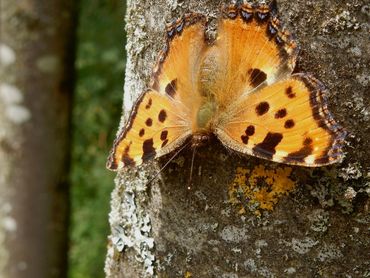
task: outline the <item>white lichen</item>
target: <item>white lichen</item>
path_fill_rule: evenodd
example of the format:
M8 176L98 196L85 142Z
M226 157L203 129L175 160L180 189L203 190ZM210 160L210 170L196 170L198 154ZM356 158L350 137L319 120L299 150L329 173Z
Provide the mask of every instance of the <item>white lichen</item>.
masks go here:
M363 72L363 73L356 75L356 78L359 83L364 87L367 87L369 85L370 81L370 74L366 73L368 72Z
M114 190L111 204L112 210L109 216L110 224L112 228L112 234L110 238L114 248L119 252L124 252L129 248L133 249L137 254L136 259L143 264L147 275L154 275L154 264L155 258L153 249L154 247L154 239L150 236L151 228L151 221L149 216L141 206L137 196L141 194L146 190L147 179L143 176L139 175L142 177L137 179L135 183L129 182L125 179L118 179L117 183L121 185ZM108 276L109 269L106 265L106 273ZM108 255L107 260L110 258Z
M220 277L225 278L238 278L239 276L235 273L225 273Z
M7 248L3 248L5 245L6 240L8 236L8 234L11 234L15 232L17 228L17 224L15 220L11 215L12 209L12 205L4 200L7 199L3 196L6 195L2 193L1 195L0 193L0 248L0 262L0 273L4 273L4 269L5 269L9 261L10 255L9 251ZM9 194L9 190L7 193Z
M13 217L7 216L2 219L2 225L4 229L8 232L15 232L17 229L17 224L16 220Z
M5 110L4 114L7 119L12 123L17 124L21 124L27 121L31 118L31 113L26 107L22 105L23 100L23 96L20 90L16 87L10 84L4 83L0 85L0 103L4 107L1 109Z
M21 124L26 122L31 118L31 114L29 110L25 107L20 105L12 105L5 108L5 115L9 121L10 121L15 124Z
M254 272L256 272L258 268L256 264L254 259L247 259L244 263L244 267L248 270L253 273Z
M313 211L312 212L312 213L307 216L310 222L310 229L316 232L326 232L328 228L329 222L329 213L322 209L317 209Z
M239 243L240 242L245 242L251 237L247 235L248 231L247 229L229 225L223 228L219 235L224 241L229 242Z
M322 26L322 30L327 33L331 31L342 31L348 29L352 30L356 30L360 28L360 25L355 17L351 15L349 11L344 10L333 18L331 18L323 23Z
M246 270L254 274L258 274L255 276L259 277L263 277L270 278L276 277L275 274L266 267L264 266L258 266L254 259L247 259L243 264Z
M284 272L285 273L289 275L294 274L295 274L297 270L295 270L297 269L293 267L289 267L285 269Z
M339 248L334 245L333 244L329 245L324 244L324 246L320 247L317 257L318 260L322 262L326 261L330 261L343 257L343 255Z
M342 168L338 175L338 176L342 178L346 181L351 180L356 180L362 177L362 168L360 164L361 163L355 162L357 163L349 163L347 167L346 168Z
M291 242L291 246L293 250L294 251L302 255L308 253L311 249L313 247L318 244L319 244L319 241L316 241L310 238L307 237L303 239L299 239L293 238Z
M351 201L356 197L357 193L353 188L354 187L348 187L345 192L344 194L344 198L347 200Z
M4 66L8 66L14 63L16 59L16 55L14 50L7 45L3 43L0 43L0 65Z
M16 87L12 85L7 83L2 83L4 84L0 84L0 100L6 105L12 104L19 103L23 101L23 96L19 89Z

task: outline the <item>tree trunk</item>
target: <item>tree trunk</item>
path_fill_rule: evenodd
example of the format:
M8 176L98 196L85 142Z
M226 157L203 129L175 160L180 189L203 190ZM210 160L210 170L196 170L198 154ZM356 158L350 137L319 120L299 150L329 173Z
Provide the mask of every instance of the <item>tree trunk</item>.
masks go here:
M368 265L369 241L367 231L369 220L368 212L370 188L369 175L369 99L367 95L369 91L369 7L364 0L353 0L350 6L341 1L292 1L282 0L278 2L280 17L297 37L302 50L300 54L297 67L299 72L312 72L329 87L329 106L335 116L351 133L348 139L346 160L340 165L315 169L279 165L250 157L241 158L228 153L218 142L199 151L196 157L194 183L191 189L186 189L189 177L191 154L183 152L161 173L161 179L147 186L148 181L158 169L155 163L120 172L116 180L116 187L112 195L110 221L112 234L108 248L105 271L108 277L290 277L366 277L370 274ZM218 16L223 1L143 1L133 0L128 3L126 22L127 36L127 60L123 124L134 100L147 85L156 54L164 42L165 24L165 20L180 16L189 11L201 12L211 17ZM168 161L167 157L159 161L160 165Z
M67 268L68 220L69 207L68 190L68 181L70 142L70 117L74 70L74 51L76 20L76 1L66 1L60 0L50 1L24 0L20 1L2 0L0 4L1 17L0 50L1 71L0 98L0 223L0 277L65 277Z

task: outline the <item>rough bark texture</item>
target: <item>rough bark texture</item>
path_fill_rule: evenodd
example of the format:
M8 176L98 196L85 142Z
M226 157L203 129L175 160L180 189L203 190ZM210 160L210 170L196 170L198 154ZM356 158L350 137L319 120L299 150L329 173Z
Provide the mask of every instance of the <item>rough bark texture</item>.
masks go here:
M156 183L146 186L148 180L158 168L153 170L153 164L119 173L112 196L112 211L110 215L112 234L108 250L105 270L108 277L288 277L367 277L370 273L369 259L368 211L370 190L369 171L369 80L369 5L363 0L355 0L348 4L343 1L294 1L280 0L279 5L280 17L291 31L295 33L302 50L298 61L298 71L311 72L326 84L330 91L329 106L334 115L351 133L347 141L347 156L341 165L316 169L293 167L288 180L295 183L295 191L280 199L272 211L262 210L260 204L254 200L236 202L231 198L232 184L238 183L236 177L240 169L251 172L257 168L266 174L267 169L288 168L250 157L242 158L229 153L217 142L199 152L196 161L196 174L193 189L187 190L191 154L184 152L162 173L162 179ZM165 21L189 11L201 12L211 17L218 17L222 1L142 1L132 0L128 5L126 22L128 59L125 87L125 112L130 109L132 102L147 85L156 54L162 46ZM161 166L168 158L160 161Z
M76 1L49 1L25 0L20 1L1 0L1 25L0 58L1 62L0 107L0 277L66 277L68 217L68 183L70 124L70 115L73 84L73 75Z

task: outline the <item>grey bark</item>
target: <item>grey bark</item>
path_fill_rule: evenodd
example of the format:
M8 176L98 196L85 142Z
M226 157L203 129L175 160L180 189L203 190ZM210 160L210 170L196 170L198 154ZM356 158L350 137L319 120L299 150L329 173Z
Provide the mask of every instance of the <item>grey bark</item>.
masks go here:
M73 81L74 46L76 23L76 1L55 0L51 1L24 0L20 1L2 0L1 5L0 61L1 61L0 86L0 277L65 277L67 268L68 224L69 203L68 196L68 179L70 144L70 118Z
M355 0L348 3L341 1L292 1L282 0L278 2L281 18L297 38L302 50L298 62L298 72L311 72L326 84L330 91L329 100L330 109L338 120L350 131L346 148L347 156L341 165L316 169L293 167L292 178L297 184L296 190L280 200L272 212L263 212L259 218L253 214L253 207L245 203L246 213L242 214L229 202L228 189L238 166L250 168L261 164L274 169L277 165L250 157L242 158L228 153L220 144L216 143L198 152L196 162L196 170L202 169L195 177L193 189L187 190L191 154L183 153L161 174L161 180L148 186L147 182L158 169L155 163L119 173L115 181L116 186L112 194L110 221L112 232L108 249L105 269L107 277L289 277L366 277L370 276L369 255L368 213L370 188L369 173L369 83L369 4L362 0ZM211 17L218 17L222 1L141 1L131 0L128 5L126 21L128 61L125 84L125 115L120 123L123 124L132 101L146 87L157 52L162 47L165 21L189 11L201 12ZM168 157L159 161L160 166L167 161Z

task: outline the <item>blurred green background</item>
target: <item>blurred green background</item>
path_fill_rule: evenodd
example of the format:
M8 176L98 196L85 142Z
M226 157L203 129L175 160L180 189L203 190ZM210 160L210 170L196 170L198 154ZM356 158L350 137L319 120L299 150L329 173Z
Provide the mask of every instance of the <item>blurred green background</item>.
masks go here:
M77 81L74 101L73 124L73 144L71 186L71 214L69 265L69 278L104 277L103 269L106 252L107 236L109 232L108 218L110 194L114 185L113 180L115 175L105 169L105 162L117 129L121 113L125 59L124 15L125 11L124 1L114 0L80 0L80 6L76 68L77 72Z

